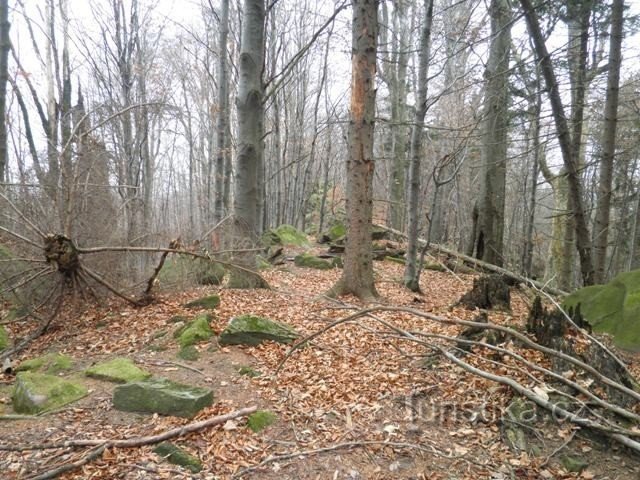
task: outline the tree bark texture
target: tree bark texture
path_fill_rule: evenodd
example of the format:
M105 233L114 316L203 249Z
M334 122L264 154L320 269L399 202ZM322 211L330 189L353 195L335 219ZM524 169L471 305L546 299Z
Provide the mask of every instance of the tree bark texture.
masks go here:
M623 36L623 22L624 0L613 0L609 52L609 70L604 111L604 124L602 138L602 157L600 163L600 173L595 220L594 253L595 275L595 283L603 283L606 279L606 264L609 233L609 222L612 192L612 181L615 151L620 74L621 56L621 48Z
M506 171L507 160L508 96L509 56L511 45L511 9L507 0L492 0L489 9L491 20L491 41L488 61L485 72L486 89L484 98L483 143L481 154L482 176L481 198L479 199L478 222L474 242L474 255L486 262L501 266L503 262L503 249Z
M374 173L373 140L375 117L377 37L378 31L378 0L353 0L352 49L352 69L349 136L349 152L346 164L347 175L346 182L347 236L343 274L333 290L335 294L344 294L351 293L362 299L369 299L377 297L374 281L372 258L372 186Z

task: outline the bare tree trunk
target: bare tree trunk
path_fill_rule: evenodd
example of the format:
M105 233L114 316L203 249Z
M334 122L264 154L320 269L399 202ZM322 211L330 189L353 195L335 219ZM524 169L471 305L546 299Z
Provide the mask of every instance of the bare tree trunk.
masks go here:
M428 70L431 45L431 31L433 16L433 6L434 0L424 0L425 15L420 40L419 61L415 113L411 133L410 146L409 191L407 210L408 232L408 246L406 256L406 264L404 274L404 283L406 287L415 292L419 291L419 269L417 264L419 214L420 178L420 168L422 153L422 141L424 126L424 121L427 109Z
M364 300L377 298L373 273L371 228L373 204L372 199L372 187L375 165L373 155L373 137L375 121L376 73L376 62L378 23L378 0L353 0L352 47L352 69L349 138L349 155L347 159L346 197L348 222L343 274L330 293L337 295L351 293Z
M595 267L595 283L603 283L606 279L606 264L609 229L610 206L612 193L611 189L615 151L617 120L621 58L621 47L623 35L623 22L624 0L614 0L612 8L611 30L609 50L609 68L606 98L604 110L604 128L602 136L602 156L600 164L600 176L598 188L598 196L595 219L594 259Z
M260 191L258 178L263 166L263 133L264 107L263 103L264 89L262 77L264 53L264 29L265 11L264 0L245 0L244 4L239 74L238 96L236 101L238 120L238 148L233 203L236 220L243 235L253 245L260 229L259 204ZM244 270L232 269L229 285L235 288L253 288L262 286L259 276L249 275ZM248 270L256 270L256 252L247 252L235 258L236 263Z
M219 108L216 129L216 150L215 171L214 175L215 181L214 224L216 224L225 216L224 194L225 154L228 144L227 134L229 118L229 90L227 45L229 26L229 0L222 0L220 5L218 53L218 100Z
M8 17L8 0L0 0L0 184L4 181L8 163L7 158L7 122L4 120L6 115L6 99L8 76L8 57L10 49L10 42L9 33L10 25Z
M569 195L572 201L576 235L576 244L580 259L582 278L584 285L593 285L594 273L592 256L591 239L584 207L582 193L582 184L578 167L579 152L575 151L560 94L553 65L542 35L536 13L530 0L520 0L529 31L535 46L536 53L545 81L551 105L564 165L567 171L567 178L569 186Z
M481 181L481 195L478 211L478 223L476 232L474 253L476 257L486 262L500 266L504 264L503 250L506 169L507 163L508 95L509 57L511 46L511 34L510 30L511 8L506 0L492 0L489 9L491 20L491 30L492 38L489 53L489 57L485 72L486 84L484 101L483 140L481 155L482 176Z

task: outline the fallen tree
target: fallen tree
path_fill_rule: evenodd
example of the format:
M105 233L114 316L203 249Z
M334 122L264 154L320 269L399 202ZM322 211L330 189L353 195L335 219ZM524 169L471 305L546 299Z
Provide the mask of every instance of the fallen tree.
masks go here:
M544 283L531 279L497 266L469 256L438 244L430 243L427 248L436 252L456 257L477 268L502 275L516 282L531 285L541 290L557 296L563 296L568 295L568 292L552 287ZM407 235L400 231L392 228L381 225L374 225L375 227L383 229L401 238L407 238ZM424 247L427 242L423 239L419 239L419 244Z

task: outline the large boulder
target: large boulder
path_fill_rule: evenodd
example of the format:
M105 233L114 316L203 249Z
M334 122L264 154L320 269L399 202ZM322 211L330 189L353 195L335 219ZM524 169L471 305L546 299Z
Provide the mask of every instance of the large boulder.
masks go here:
M592 327L594 332L601 333L607 333L613 336L614 345L622 348L636 351L640 351L640 302L640 269L620 274L607 284L586 287L578 290L567 297L562 304L565 310L579 308L582 316Z
M199 285L220 285L222 282L226 273L225 267L221 264L217 262L204 260L205 259L199 259L196 270L196 280Z
M84 397L88 393L87 389L83 385L54 376L35 372L21 372L17 374L15 386L12 397L13 408L17 413L34 414L49 410L55 409Z
M232 318L224 331L220 334L219 341L219 345L229 345L240 344L254 346L266 341L273 341L287 344L292 342L300 336L292 327L285 324L273 321L266 318L248 314Z
M182 348L190 346L201 341L205 341L211 338L213 334L213 332L209 324L211 317L205 313L197 316L194 320L177 330L174 335L178 340L178 342Z
M346 236L346 226L341 222L336 222L326 231L321 234L318 239L318 243L332 243L337 241L337 240Z
M192 417L204 408L210 406L213 402L213 392L209 389L181 384L162 378L153 378L142 381L116 386L113 396L113 405L117 410L148 413L157 413L165 415L170 415L188 418Z
M129 358L118 357L108 361L99 363L89 368L84 373L89 377L116 383L126 383L144 380L151 377L151 373L140 368L133 363Z
M5 329L1 324L0 326L0 352L1 352L6 349L9 345L9 337Z
M16 372L21 372L26 371L46 373L50 375L55 375L71 369L73 365L73 360L66 355L58 353L51 353L23 361L15 368Z
M294 263L296 266L303 267L318 269L322 270L326 270L334 268L334 265L330 262L313 255L306 253L300 254L302 255L297 255L294 259Z

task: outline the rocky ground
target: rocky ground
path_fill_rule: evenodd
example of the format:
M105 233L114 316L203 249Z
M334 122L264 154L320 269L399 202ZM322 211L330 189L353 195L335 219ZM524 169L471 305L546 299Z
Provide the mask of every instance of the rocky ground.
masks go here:
M167 462L149 445L133 448L108 448L96 458L59 478L105 479L218 478L303 479L629 479L640 478L640 459L620 447L572 426L569 422L556 423L543 416L526 427L527 451L511 451L504 442L504 414L514 395L508 388L472 375L439 358L426 356L424 349L382 330L375 318L363 318L334 327L293 353L276 374L290 347L269 341L256 346L218 345L217 337L233 317L245 314L259 315L290 325L302 335L312 334L361 307L354 298L342 298L337 302L322 296L340 275L340 269L314 270L288 262L263 274L273 289L248 291L213 288L163 294L156 303L137 309L116 302L104 307L67 307L56 319L51 329L28 348L14 363L54 352L69 356L71 365L56 375L80 381L88 391L80 400L40 416L25 418L13 416L11 398L16 376L6 374L0 381L0 442L4 447L78 439L124 439L148 436L249 406L275 413L276 422L257 433L248 428L246 416L173 439L173 443L201 461L203 469L197 474ZM86 369L117 357L127 358L152 375L213 391L214 402L192 418L124 412L113 407L113 393L118 384L83 375ZM389 261L375 262L377 285L383 305L405 306L448 317L472 319L477 313L453 305L472 285L473 275L426 270L422 279L423 295L413 295L401 286L402 266ZM52 450L0 451L0 478L34 478L59 466L81 460L90 452L90 448L63 448ZM197 360L180 359L179 339L174 338L176 315L189 319L209 312L213 338L195 343ZM456 336L459 327L442 325L402 312L380 312L375 315L404 329ZM489 319L495 323L523 326L531 302L529 293L514 288L510 312L489 312ZM184 307L189 300L216 293L221 303L213 309ZM12 336L23 334L30 326L12 323L6 326ZM497 371L509 370L504 364L496 364Z

